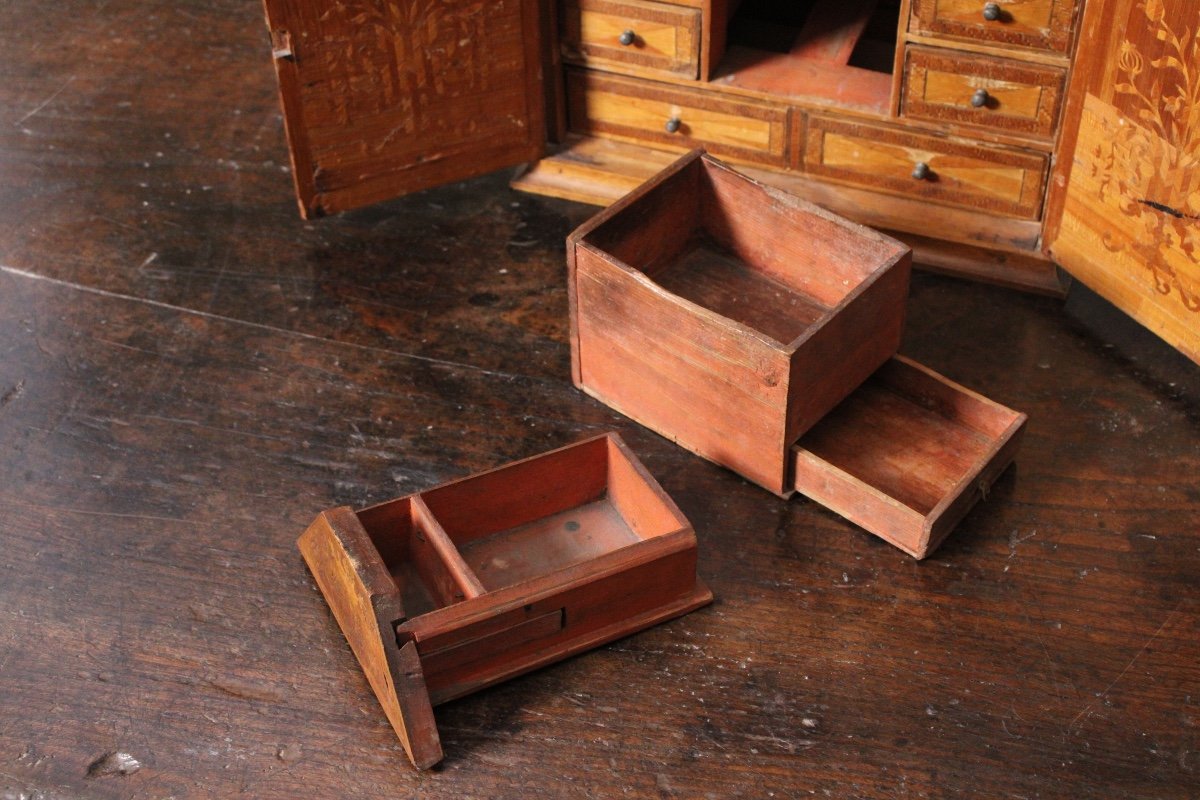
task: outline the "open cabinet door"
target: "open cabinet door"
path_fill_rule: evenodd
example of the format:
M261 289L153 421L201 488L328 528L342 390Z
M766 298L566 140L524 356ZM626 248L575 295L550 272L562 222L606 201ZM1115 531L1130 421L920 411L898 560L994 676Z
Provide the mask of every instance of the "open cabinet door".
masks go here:
M1052 183L1045 240L1049 254L1071 274L1200 364L1200 4L1193 0L1088 0Z
M295 183L302 214L307 218L349 209L539 158L545 138L538 0L264 0L279 83Z

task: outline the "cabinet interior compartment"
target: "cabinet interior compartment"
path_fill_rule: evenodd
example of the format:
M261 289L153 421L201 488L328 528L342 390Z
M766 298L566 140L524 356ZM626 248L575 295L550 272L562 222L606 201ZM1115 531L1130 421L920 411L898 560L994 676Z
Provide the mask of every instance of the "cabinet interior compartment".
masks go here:
M899 0L744 0L730 17L725 30L727 48L714 76L714 82L772 94L885 111L890 95L900 11Z

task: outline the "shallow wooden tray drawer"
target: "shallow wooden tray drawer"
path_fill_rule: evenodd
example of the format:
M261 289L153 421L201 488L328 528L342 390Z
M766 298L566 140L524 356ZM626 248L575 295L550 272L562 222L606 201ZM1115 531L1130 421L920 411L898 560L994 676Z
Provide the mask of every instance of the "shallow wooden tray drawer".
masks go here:
M910 31L971 40L999 43L1066 54L1070 48L1072 24L1076 13L1077 0L912 0Z
M1041 212L1047 163L1046 155L1033 152L981 145L908 132L880 126L852 123L812 116L807 126L804 163L807 173L885 191L1022 218L1038 219Z
M955 122L989 129L1047 138L1053 135L1060 113L1065 75L1063 70L1055 67L1021 64L1015 61L915 46L907 47L902 97L902 116L944 122Z
M789 494L787 451L796 438L829 411L897 350L902 330L912 254L903 244L745 177L713 158L692 152L581 227L568 240L573 378L581 389L690 450L730 468L774 493Z
M564 0L560 13L560 39L564 57L569 62L595 68L649 75L666 74L690 78L698 77L701 16L701 10L643 0Z
M1014 458L1027 417L975 393L910 360L896 356L810 431L793 448L794 489L919 558L929 555L976 502L985 497L991 485Z
M690 611L711 601L712 595L696 577L696 539L690 523L615 434L609 434L359 511L343 508L324 511L300 538L299 548L413 764L424 769L443 756L431 707Z
M602 75L590 72L568 71L567 83L569 125L574 132L651 143L665 149L691 149L701 144L714 154L734 160L787 166L788 110L784 107L762 102L717 96L713 93L637 79Z

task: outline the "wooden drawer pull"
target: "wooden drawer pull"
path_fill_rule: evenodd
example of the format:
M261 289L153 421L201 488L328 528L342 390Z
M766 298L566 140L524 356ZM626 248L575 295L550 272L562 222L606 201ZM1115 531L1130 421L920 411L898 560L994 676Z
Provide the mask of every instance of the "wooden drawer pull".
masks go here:
M926 180L931 179L933 175L932 171L927 163L922 161L915 164L911 175L916 180Z
M994 2L987 2L983 7L982 14L984 19L989 22L1001 20L1002 11L998 3Z
M983 88L978 88L972 95L970 101L971 107L980 108L987 106L991 98L987 90Z
M637 40L637 36L634 30L630 29L626 29L619 35L618 40L621 45L627 47L633 45Z
M671 117L665 124L664 128L669 133L673 134L679 132L681 125L681 121L679 117Z

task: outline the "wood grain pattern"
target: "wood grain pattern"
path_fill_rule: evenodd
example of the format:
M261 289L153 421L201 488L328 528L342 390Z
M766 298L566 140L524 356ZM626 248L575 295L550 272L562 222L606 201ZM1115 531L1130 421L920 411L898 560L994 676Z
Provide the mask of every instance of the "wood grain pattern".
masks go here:
M1056 68L1027 65L976 55L966 55L910 45L906 50L902 105L902 114L908 117L1005 130L1048 139L1055 134L1062 105L1065 71ZM973 94L980 90L987 92L987 103L977 107L972 104Z
M569 71L567 77L569 125L573 132L649 143L665 149L687 150L702 144L717 155L739 161L787 165L788 111L781 105L730 97L719 97L709 93L663 84L575 71ZM669 120L678 120L678 130L673 133L664 129Z
M781 173L744 167L740 169L760 182L783 189L855 221L881 229L914 248L916 265L1024 290L1061 296L1065 290L1053 264L1037 248L1041 226L1036 222L1003 217L946 206L931 216L924 201L814 180L797 173ZM608 205L622 197L676 159L673 154L611 140L577 137L569 140L558 154L541 160L512 182L523 191L571 198L596 205Z
M414 641L399 644L393 631L394 625L406 617L396 588L358 520L349 508L340 508L322 513L300 538L298 546L363 670L378 700L410 759L419 768L428 768L442 759L442 752L420 663L416 658Z
M676 74L682 77L696 78L699 71L701 11L644 0L567 0L562 4L560 45L565 61L585 66L636 75ZM632 33L632 42L623 45L620 37L628 31Z
M696 150L572 233L567 246L571 294L573 374L578 386L616 409L694 451L779 494L788 494L786 448L892 354L900 338L910 262L909 252L898 243L833 216L794 197L753 182ZM750 293L744 302L712 289L712 269L719 270L731 294ZM699 267L700 287L688 285L689 268ZM749 326L766 316L782 317L764 328ZM699 240L707 255L699 260L691 257Z
M793 448L793 476L797 490L920 559L931 554L975 503L986 496L992 484L1014 459L1027 417L968 390L908 359L898 356L889 362L809 432Z
M1072 41L1073 26L1078 0L996 0L1001 10L1000 18L993 21L986 20L982 14L984 3L979 0L912 0L911 30L974 41L1003 43L1007 46L1033 48L1060 53L1067 53Z
M539 0L500 0L483 4L407 0L383 5L367 0L330 3L323 0L264 0L292 159L292 170L302 215L312 217L366 205L431 186L484 173L538 157L543 149L545 134Z
M1049 251L1072 274L1196 362L1200 363L1200 256L1196 235L1200 206L1200 170L1196 170L1196 154L1200 144L1200 124L1192 97L1200 96L1200 22L1191 3L1153 3L1099 2L1089 7L1081 46L1085 52L1073 76L1062 144L1053 179L1046 238Z
M274 74L267 61L260 8L242 0L183 3L160 0L11 0L0 31L0 348L0 797L296 800L305 797L555 800L565 797L844 796L1187 800L1195 794L1200 708L1200 529L1200 408L1194 380L1166 344L1131 359L1064 313L1061 301L915 271L901 352L1031 417L1017 461L931 558L919 562L811 501L780 499L619 416L571 386L563 237L597 209L508 190L508 175L491 175L305 225L296 218ZM616 428L696 527L700 570L718 604L434 709L446 757L440 769L414 771L295 547L295 538L323 507L361 507ZM116 750L139 760L137 773L88 775L88 766Z
M423 770L442 760L442 752L431 706L469 693L711 603L712 595L695 577L696 540L690 523L615 434L607 434L364 510L361 516L345 507L322 512L299 540L299 547L334 615L413 764ZM402 570L381 554L408 561L415 556L443 563L423 593L441 602L415 611L405 609L400 599L407 591L394 576L425 581L430 569ZM411 525L397 526L397 510L410 509ZM440 587L448 575L459 589Z
M916 134L893 128L845 122L829 118L812 116L808 125L805 152L805 170L812 174L935 201L967 206L1016 217L1038 219L1041 213L1047 160L1042 153L982 146L963 141ZM929 176L923 180L914 178L914 169L919 162L929 166Z

